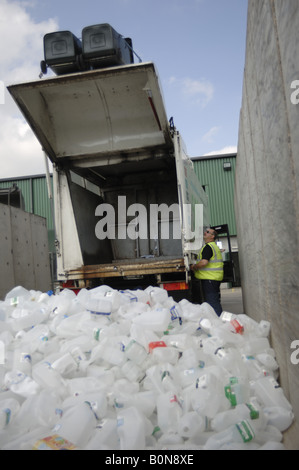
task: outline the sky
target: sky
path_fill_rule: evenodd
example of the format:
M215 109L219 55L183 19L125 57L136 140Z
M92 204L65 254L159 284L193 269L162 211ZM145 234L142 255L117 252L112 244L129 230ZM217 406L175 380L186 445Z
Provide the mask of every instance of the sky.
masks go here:
M248 0L86 0L79 2L72 0L0 0L0 179L45 174L45 164L41 147L7 90L8 85L40 79L40 61L44 59L43 36L50 32L68 30L80 38L84 27L108 22L117 32L133 40L133 49L144 62L153 61L157 68L163 93L167 117L173 117L175 126L181 134L190 157L237 152L239 117L241 106L245 54Z

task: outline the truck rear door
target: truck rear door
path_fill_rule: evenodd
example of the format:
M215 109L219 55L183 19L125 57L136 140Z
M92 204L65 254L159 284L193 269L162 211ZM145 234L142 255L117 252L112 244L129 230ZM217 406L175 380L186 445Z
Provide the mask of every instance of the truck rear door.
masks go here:
M143 63L118 67L114 67L86 72L53 77L37 81L9 86L8 89L52 163L80 159L92 161L121 153L131 154L140 150L149 151L156 147L172 147L172 142L157 73L153 63Z

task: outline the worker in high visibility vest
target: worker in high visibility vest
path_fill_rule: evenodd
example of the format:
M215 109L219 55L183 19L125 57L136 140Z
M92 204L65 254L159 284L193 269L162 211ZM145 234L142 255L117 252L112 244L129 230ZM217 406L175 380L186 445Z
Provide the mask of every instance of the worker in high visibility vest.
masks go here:
M223 278L223 261L221 252L215 241L218 233L213 229L209 228L205 230L203 238L205 243L198 256L198 261L190 268L193 270L195 278L201 281L201 284L205 301L213 307L218 316L220 316L222 312L220 289L220 285Z

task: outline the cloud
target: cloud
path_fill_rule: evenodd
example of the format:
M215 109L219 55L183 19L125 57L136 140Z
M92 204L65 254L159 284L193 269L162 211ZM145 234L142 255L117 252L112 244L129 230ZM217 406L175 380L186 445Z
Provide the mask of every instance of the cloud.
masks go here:
M0 79L5 88L4 96L0 103L0 115L1 167L0 178L22 176L44 172L43 156L40 145L14 102L6 89L8 85L25 81L38 80L40 62L43 58L43 36L48 32L58 30L57 20L51 19L39 23L34 21L30 15L30 9L33 3L7 0L0 0Z
M168 79L168 85L177 87L181 93L184 97L190 99L194 102L204 108L213 98L214 94L214 88L212 84L208 80L204 79L199 80L185 77L185 78L180 79L173 76Z
M182 83L183 83L183 93L188 96L193 97L199 102L206 104L212 100L214 93L214 89L213 85L209 82L205 80L196 80L188 78L185 78Z
M214 151L204 154L204 156L208 156L219 155L226 154L237 153L237 146L226 146L220 150Z
M0 35L1 79L5 81L12 81L29 80L33 78L38 78L40 60L43 58L43 35L47 32L57 29L57 22L53 19L37 23L31 18L29 13L31 5L29 2L20 2L16 1L0 0Z
M45 173L45 169L44 158L41 147L37 140L26 123L21 118L9 116L1 116L0 121L1 151L1 167L0 178L6 178L36 174Z
M202 138L202 141L208 143L212 143L214 138L214 136L216 136L220 129L220 127L214 126L216 127L212 127Z

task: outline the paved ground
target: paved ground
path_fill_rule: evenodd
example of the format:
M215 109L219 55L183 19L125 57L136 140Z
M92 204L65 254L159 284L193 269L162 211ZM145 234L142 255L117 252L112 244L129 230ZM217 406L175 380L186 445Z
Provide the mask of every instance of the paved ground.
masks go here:
M237 314L241 314L244 313L242 297L242 289L240 288L233 288L229 289L222 289L221 292L221 301L223 310L229 312Z

